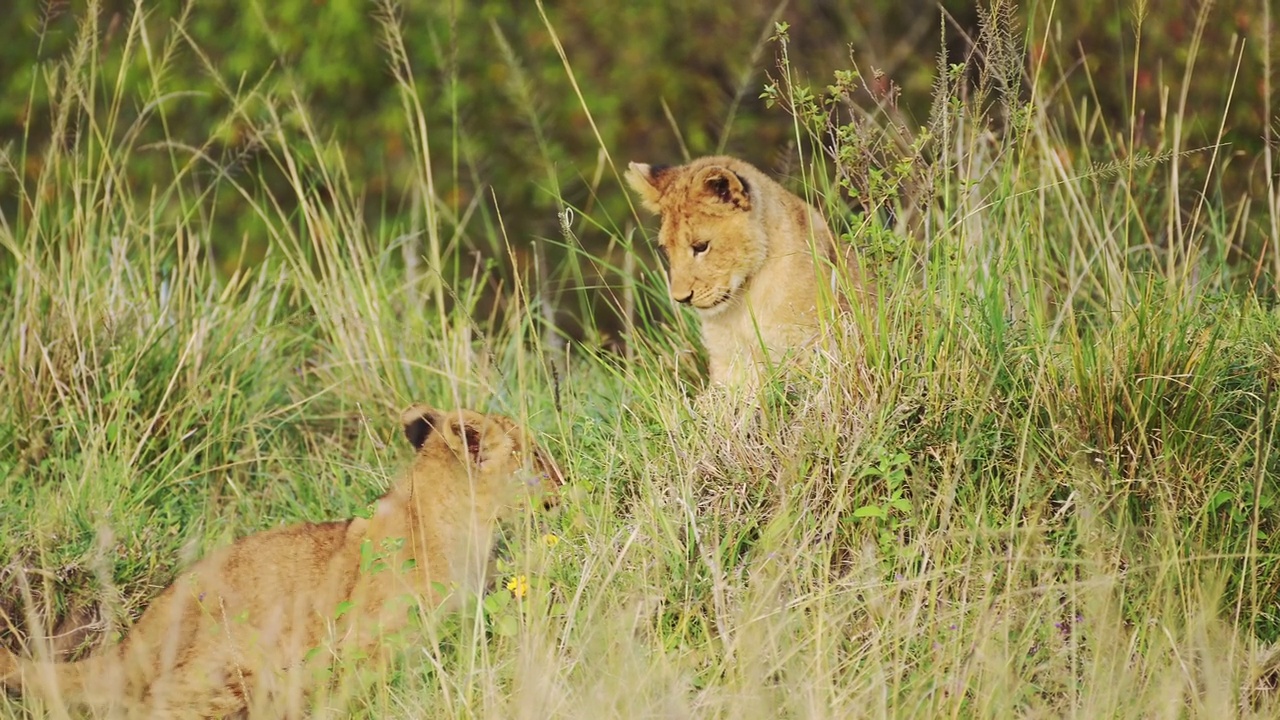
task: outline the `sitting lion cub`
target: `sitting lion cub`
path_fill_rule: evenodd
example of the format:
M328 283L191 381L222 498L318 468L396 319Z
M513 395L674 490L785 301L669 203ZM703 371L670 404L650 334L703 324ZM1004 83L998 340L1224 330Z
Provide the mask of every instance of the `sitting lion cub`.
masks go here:
M562 477L557 467L514 422L504 417L462 410L442 412L416 404L403 413L404 433L417 452L409 470L377 503L371 517L316 524L307 523L250 535L196 563L159 595L121 643L75 663L25 661L0 648L0 678L6 686L41 690L44 695L100 711L132 717L203 718L247 713L273 717L302 715L306 685L316 668L334 657L357 657L376 648L378 637L406 626L416 600L436 606L449 597L482 592L497 520L512 513L530 490L552 504Z
M820 289L824 284L842 305L848 300L838 295L837 272L857 273L852 255L839 258L831 235L819 211L749 164L730 156L700 158L684 166L670 167L631 163L626 176L645 208L662 216L658 242L669 264L669 290L674 301L694 306L700 316L704 343L709 353L711 382L732 385L751 376L766 350L772 362L788 351L810 345L818 339Z

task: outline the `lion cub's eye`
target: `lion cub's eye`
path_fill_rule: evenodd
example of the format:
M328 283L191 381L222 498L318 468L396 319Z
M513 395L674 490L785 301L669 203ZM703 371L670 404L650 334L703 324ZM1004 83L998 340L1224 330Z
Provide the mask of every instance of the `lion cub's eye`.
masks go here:
M691 248L695 256L703 253L707 251L709 247L709 242L703 241L692 243Z

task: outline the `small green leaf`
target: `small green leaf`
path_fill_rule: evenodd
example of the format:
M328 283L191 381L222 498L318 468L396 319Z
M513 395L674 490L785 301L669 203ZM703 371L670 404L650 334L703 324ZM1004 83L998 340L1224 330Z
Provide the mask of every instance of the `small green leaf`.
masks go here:
M511 592L503 588L487 595L484 600L483 606L488 614L496 614L508 606L511 600Z
M1234 495L1230 491L1222 490L1215 494L1211 502L1211 507L1213 510L1217 510L1226 503L1230 502L1234 499Z
M335 619L340 618L355 607L355 603L349 600L344 600L338 603L335 613Z
M877 506L864 506L854 510L853 515L856 518L863 518L872 517L884 519L888 516L885 510Z
M518 632L518 623L516 617L511 614L507 614L500 617L494 625L493 629L495 633L500 636L509 637L515 636Z

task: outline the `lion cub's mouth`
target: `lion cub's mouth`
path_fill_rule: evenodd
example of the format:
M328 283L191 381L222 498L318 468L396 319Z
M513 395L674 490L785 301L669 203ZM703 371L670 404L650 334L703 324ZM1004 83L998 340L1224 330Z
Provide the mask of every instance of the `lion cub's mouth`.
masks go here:
M729 301L733 299L734 295L733 291L729 289L723 289L709 302L704 305L699 305L698 310L702 313L708 315L714 315L724 311L731 305Z

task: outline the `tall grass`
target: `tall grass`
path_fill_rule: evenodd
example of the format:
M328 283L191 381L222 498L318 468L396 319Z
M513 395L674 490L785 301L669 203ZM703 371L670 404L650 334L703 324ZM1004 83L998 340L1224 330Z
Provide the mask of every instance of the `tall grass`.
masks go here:
M1277 197L1245 203L1185 189L1180 108L1164 117L1158 146L1139 147L1131 128L1107 128L1086 98L1063 97L1047 63L1028 62L1020 34L999 2L984 26L977 83L963 58L939 58L934 116L911 124L858 68L841 71L831 89L812 89L790 72L785 26L773 36L782 63L765 94L796 117L795 189L816 202L873 275L879 302L854 314L857 342L773 381L749 401L699 386L695 323L683 315L662 326L636 313L663 292L659 270L634 268L644 236L630 222L566 205L564 238L580 261L558 274L532 263L512 218L479 230L439 198L431 175L438 133L425 122L394 11L384 7L385 44L413 132L420 224L394 236L367 227L341 161L299 99L224 85L232 109L225 122L249 133L289 180L290 196L274 196L235 163L175 142L139 147L137 127L181 123L164 69L174 46L156 47L136 19L127 30L125 66L140 56L156 78L151 96L132 99L96 61L94 15L88 14L76 49L39 78L53 98L53 135L34 181L18 171L33 160L22 147L4 149L5 187L20 210L0 220L5 302L0 304L0 498L0 638L38 656L73 657L120 634L183 564L234 538L282 523L352 516L380 491L405 459L393 418L411 399L507 412L537 429L570 478L562 514L508 529L498 586L479 606L454 617L433 617L387 661L344 669L316 695L317 714L365 716L1274 717L1280 580L1275 523L1280 318L1258 275L1280 267ZM527 279L584 285L631 267L618 303L637 323L625 360L556 342L544 290ZM267 257L226 277L213 270L211 227L223 193L242 195L269 230ZM522 262L503 311L483 313L482 279L454 261L460 238L479 233L496 261ZM171 157L173 181L144 191L127 182L132 158L158 151ZM618 244L602 257L574 246L574 220L611 230ZM2 716L62 716L60 707L0 696ZM582 287L584 309L602 292Z

